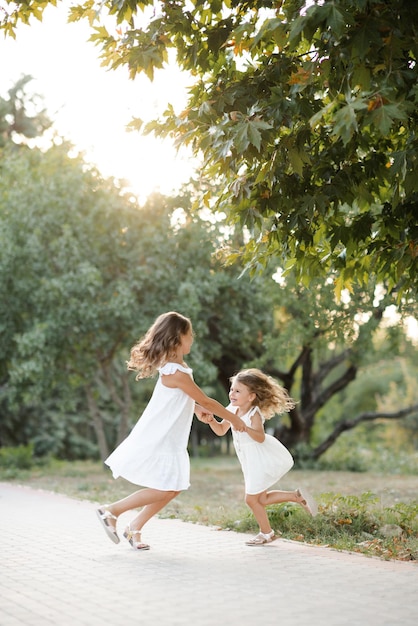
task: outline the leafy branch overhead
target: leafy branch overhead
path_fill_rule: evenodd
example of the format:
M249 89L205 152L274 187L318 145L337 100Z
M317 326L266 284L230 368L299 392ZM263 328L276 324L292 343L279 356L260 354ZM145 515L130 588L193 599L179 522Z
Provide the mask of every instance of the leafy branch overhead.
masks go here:
M401 295L416 292L418 247L417 104L418 4L407 0L291 0L254 2L230 0L143 2L109 0L99 3L89 0L71 7L70 20L89 19L93 41L101 47L102 63L112 68L127 66L131 78L144 71L151 80L155 72L166 65L170 50L175 53L178 64L192 76L188 107L179 113L169 106L164 117L146 126L146 131L174 137L178 145L189 145L202 159L203 174L210 180L217 179L220 190L207 203L225 212L231 222L240 224L248 230L246 244L235 253L254 271L273 258L307 285L314 276L336 273L336 293L356 282L364 285L371 274ZM12 36L18 19L28 22L32 14L39 18L48 2L29 1L22 4L9 3L9 13L1 25Z

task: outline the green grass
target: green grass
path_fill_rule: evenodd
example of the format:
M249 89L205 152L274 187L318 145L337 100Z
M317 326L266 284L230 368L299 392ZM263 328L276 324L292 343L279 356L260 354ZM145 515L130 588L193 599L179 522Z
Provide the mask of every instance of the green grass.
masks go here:
M293 470L280 481L280 488L286 490L302 487L307 487L319 502L319 515L313 519L299 506L290 503L269 507L268 512L272 526L283 538L357 552L386 559L418 561L418 476L376 475L365 473L305 470ZM257 523L243 502L244 494L242 474L236 457L220 457L191 460L191 474L192 486L169 504L162 513L161 517L181 519L185 521L248 533L258 533ZM61 493L74 498L100 503L109 502L122 498L136 489L124 479L113 480L110 472L99 462L87 461L67 462L53 460L28 469L17 467L12 464L0 464L0 480ZM395 530L395 536L385 536L386 531Z

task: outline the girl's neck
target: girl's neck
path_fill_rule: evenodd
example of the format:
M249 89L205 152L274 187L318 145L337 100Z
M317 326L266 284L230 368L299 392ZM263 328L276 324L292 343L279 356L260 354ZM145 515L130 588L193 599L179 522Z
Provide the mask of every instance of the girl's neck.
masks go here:
M172 355L169 359L168 357L167 362L176 363L184 366L185 365L183 357L184 355L181 353L177 353L179 354Z
M237 416L241 418L245 415L252 409L254 408L252 404L249 404L242 407L239 407L237 414Z

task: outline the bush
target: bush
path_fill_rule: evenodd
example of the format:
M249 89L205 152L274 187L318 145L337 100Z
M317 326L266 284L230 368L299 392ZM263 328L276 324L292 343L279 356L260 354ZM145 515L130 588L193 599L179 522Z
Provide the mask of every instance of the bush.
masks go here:
M7 470L14 470L31 469L34 464L34 447L32 443L28 445L20 445L16 447L6 447L0 448L0 468L3 468Z

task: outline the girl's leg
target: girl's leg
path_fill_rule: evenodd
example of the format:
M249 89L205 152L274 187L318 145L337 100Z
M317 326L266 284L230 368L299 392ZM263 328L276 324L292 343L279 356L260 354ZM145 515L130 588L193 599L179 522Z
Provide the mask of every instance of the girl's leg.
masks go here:
M287 502L302 503L303 497L299 490L291 491L271 490L273 491L264 492L261 494L259 494L260 498L260 502L265 506Z
M98 513L108 535L115 543L119 543L119 538L116 531L117 516L131 509L142 507L142 509L135 519L127 527L124 532L124 536L135 550L147 550L150 546L141 541L141 530L144 524L150 519L170 501L180 493L179 491L164 491L148 488L144 488L119 501L98 510Z
M142 507L159 502L163 502L163 506L179 493L178 491L165 491L149 488L146 488L139 490L128 496L107 506L107 508L113 515L118 516L129 510Z
M307 491L301 491L298 489L294 491L283 491L277 490L260 493L260 502L265 506L286 502L294 502L301 505L310 515L315 516L318 509L317 504Z
M246 494L245 499L246 503L252 511L259 525L261 533L268 534L272 532L272 531L267 514L265 508L266 505L262 503L266 496L266 492L262 492L261 494L257 494L253 495L249 494Z
M144 525L150 519L163 508L173 499L181 492L178 491L170 491L166 492L159 492L165 494L161 499L149 504L145 505L142 509L138 515L130 524L130 528L133 530L141 530Z
M166 504L180 493L179 491L164 491L148 488L144 488L118 501L106 506L106 510L110 512L116 518L123 513L129 510L143 507L143 509L131 524L132 530L138 530L154 515L166 505ZM108 524L114 529L116 529L116 519L109 519Z

